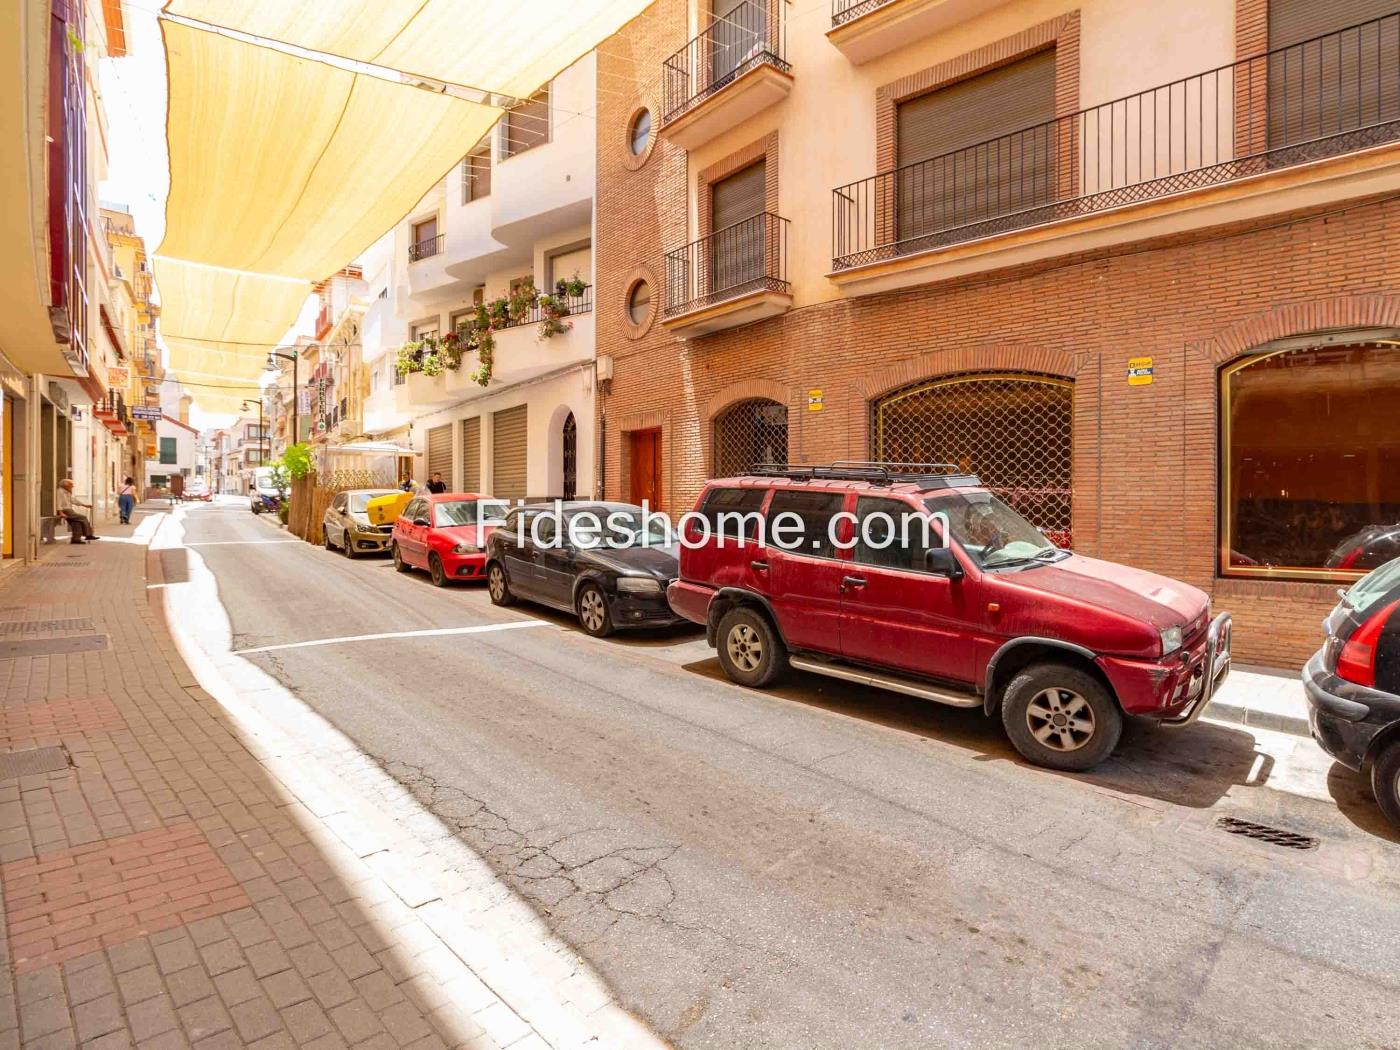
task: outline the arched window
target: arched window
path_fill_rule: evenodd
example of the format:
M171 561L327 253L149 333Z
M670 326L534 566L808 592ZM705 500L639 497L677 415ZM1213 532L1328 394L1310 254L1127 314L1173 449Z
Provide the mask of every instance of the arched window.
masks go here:
M758 398L736 402L715 417L713 437L713 477L727 477L745 473L761 464L786 464L788 457L788 423L786 406L769 399Z
M577 485L577 426L573 413L569 411L562 425L561 437L562 443L562 462L563 466L562 497L565 501L576 499Z
M1062 547L1071 545L1073 383L1066 379L1018 373L971 373L944 377L897 390L875 401L872 407L872 452L874 459L901 464L952 463L964 471L979 474L983 482Z
M1307 346L1307 340L1289 340L1289 349L1269 348L1227 365L1221 372L1221 570L1224 574L1342 580L1400 555L1400 429L1395 422L1396 405L1400 405L1400 347L1386 342Z

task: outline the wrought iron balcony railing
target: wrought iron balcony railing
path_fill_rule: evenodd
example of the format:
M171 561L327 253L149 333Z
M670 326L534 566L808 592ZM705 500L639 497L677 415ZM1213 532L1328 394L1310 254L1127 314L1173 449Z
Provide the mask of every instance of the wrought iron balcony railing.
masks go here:
M837 271L1251 176L1400 140L1400 16L1399 12L1096 106L978 144L864 179L833 190L833 270Z
M791 71L791 65L786 61L779 17L770 11L767 0L748 0L714 22L708 28L663 62L663 125L680 117L711 97L752 69L766 64L786 73Z
M408 256L409 262L417 261L437 255L442 252L444 244L444 234L439 234L434 237L425 239L409 245Z
M761 213L666 253L666 294L662 319L673 318L758 291L788 292L790 287L787 277L787 242L788 220L772 213Z
M832 9L832 28L837 28L894 1L892 0L833 0Z

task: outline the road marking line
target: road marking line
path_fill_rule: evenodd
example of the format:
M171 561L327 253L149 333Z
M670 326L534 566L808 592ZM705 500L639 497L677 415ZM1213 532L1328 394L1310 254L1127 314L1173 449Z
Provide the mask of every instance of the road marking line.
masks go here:
M481 633L549 625L547 621L527 620L462 627L379 633L310 640L301 642L270 645L233 651L234 655L245 655L272 651L364 641L403 638L444 636Z
M195 547L225 545L286 544L293 543L302 543L303 541L296 539L273 539L271 540L216 541L185 542L182 546Z

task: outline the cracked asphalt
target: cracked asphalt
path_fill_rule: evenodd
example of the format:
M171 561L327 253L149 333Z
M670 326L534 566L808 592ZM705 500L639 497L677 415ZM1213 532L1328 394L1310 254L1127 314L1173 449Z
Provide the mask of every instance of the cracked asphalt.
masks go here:
M728 684L700 634L682 630L593 641L563 617L532 607L496 610L475 586L435 590L424 575L398 576L385 559L354 560L296 543L195 547L215 575L240 648L371 633L540 619L542 626L458 636L397 638L250 655L410 792L437 830L469 846L597 969L624 1005L683 1048L1165 1047L1400 1047L1400 843L1380 822L1356 777L1334 769L1320 799L1289 792L1276 745L1236 727L1201 722L1184 733L1131 725L1118 755L1088 776L1056 775L1019 762L995 725L972 713L802 675L767 693ZM285 538L235 504L197 508L186 517L186 543ZM1226 834L1214 825L1225 814L1316 835L1320 847L1302 853Z

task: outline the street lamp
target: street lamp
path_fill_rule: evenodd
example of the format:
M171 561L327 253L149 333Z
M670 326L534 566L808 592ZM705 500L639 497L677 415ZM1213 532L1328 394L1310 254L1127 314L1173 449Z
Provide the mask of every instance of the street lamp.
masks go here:
M293 427L291 443L295 444L300 442L299 419L298 382L298 365L299 355L295 353L286 353L274 350L269 352L265 372L281 372L275 359L280 358L292 361L292 373Z

